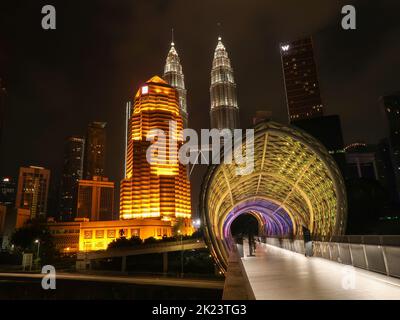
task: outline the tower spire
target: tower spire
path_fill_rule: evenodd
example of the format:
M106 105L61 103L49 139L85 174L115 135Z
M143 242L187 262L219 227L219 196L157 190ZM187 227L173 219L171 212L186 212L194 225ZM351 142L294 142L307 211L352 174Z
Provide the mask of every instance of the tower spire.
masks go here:
M184 80L184 76L178 53L177 52L174 45L174 30L172 27L171 32L171 47L168 53L164 69L164 73L163 78L174 88L178 91L179 99L180 111L183 119L183 123L185 128L187 127L188 116L187 112L186 99L186 92Z
M226 49L219 35L218 39L218 43L215 50L211 73L211 84L210 88L211 104L210 116L211 120L211 128L215 128L220 130L225 129L234 129L239 128L239 109L236 94L236 85L233 74L233 69Z

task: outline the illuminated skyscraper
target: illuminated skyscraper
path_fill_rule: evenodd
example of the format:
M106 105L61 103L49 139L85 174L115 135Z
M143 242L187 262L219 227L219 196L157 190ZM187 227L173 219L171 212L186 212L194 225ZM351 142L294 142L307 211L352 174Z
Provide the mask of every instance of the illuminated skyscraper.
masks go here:
M125 176L121 183L120 204L120 219L151 218L166 220L173 220L177 218L191 218L190 186L185 166L177 160L178 149L183 143L182 133L183 123L179 108L179 98L178 91L172 87L165 81L157 76L155 76L149 80L137 91L132 108L128 128L127 150ZM146 141L148 134L154 134L154 130L163 130L165 137L158 135L155 142ZM159 148L151 162L147 162L146 153L150 146Z
M239 128L239 109L236 94L236 85L234 80L233 71L228 54L219 36L217 46L215 50L211 73L211 85L210 89L211 105L210 115L211 121L211 128L224 129L226 128L231 129Z
M106 122L91 122L88 126L87 132L85 149L84 166L84 178L90 180L95 176L104 176L105 164L106 140Z
M28 209L30 213L30 218L46 217L48 194L50 179L50 170L41 167L31 166L29 168L21 167L19 174L17 194L16 205L17 209Z
M179 103L181 115L183 119L183 125L185 129L188 124L187 102L186 98L187 94L185 87L184 76L181 63L173 41L171 43L171 47L167 56L166 63L164 69L164 74L163 78L174 88L178 91L179 97Z
M73 220L76 206L76 201L78 182L83 177L83 160L85 140L81 137L71 136L73 137L68 137L65 143L64 160L63 172L62 176L61 185L60 212L59 212L61 220L67 221L68 220Z
M323 115L323 107L321 99L317 71L314 54L312 38L307 38L299 40L280 44L280 47L282 64L284 79L287 104L289 122L317 117Z

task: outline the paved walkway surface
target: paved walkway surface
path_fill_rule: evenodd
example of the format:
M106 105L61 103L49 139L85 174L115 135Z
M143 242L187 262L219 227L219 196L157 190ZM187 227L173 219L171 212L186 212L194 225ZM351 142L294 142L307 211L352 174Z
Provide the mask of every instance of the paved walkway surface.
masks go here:
M297 253L264 244L258 244L255 257L249 257L241 258L256 299L267 300L283 299L288 300L353 300L376 299L400 299L400 279L389 277L324 259L315 257L309 258Z

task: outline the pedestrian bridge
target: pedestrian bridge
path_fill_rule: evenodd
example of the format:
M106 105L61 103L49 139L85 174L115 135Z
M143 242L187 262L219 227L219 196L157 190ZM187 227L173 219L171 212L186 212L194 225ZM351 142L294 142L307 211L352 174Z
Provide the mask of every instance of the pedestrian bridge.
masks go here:
M266 243L258 242L254 257L247 256L246 243L243 257L238 257L238 252L234 252L231 257L226 275L223 298L225 300L247 299L270 300L354 300L371 299L375 300L386 299L400 299L400 279L395 277L400 277L400 246L379 246L343 243L330 243L329 246L347 248L347 252L342 253L344 258L348 253L355 253L361 247L365 248L369 246L369 253L364 257L353 257L350 265L334 261L339 257L332 255L324 258L319 250L321 243L314 246L317 250L314 257L306 257L301 253L289 250L301 250L301 243L280 244L283 248L277 246L280 242L275 239ZM353 267L365 263L369 266L365 268ZM382 264L383 269L376 269ZM379 254L383 252L383 257Z
M210 166L203 182L200 206L205 232L206 241L215 260L224 273L227 269L229 254L233 244L230 232L231 223L241 214L248 213L256 217L259 223L262 235L283 237L292 236L301 236L304 228L308 229L312 236L328 240L334 235L344 234L347 208L344 183L336 163L322 144L303 130L269 121L257 125L254 130L254 140L249 142L246 137L234 143L236 149L225 151L228 159L233 158L232 153L241 152L244 157L254 153L254 171L241 176L237 170L240 166L235 163L223 163Z
M207 245L216 262L225 275L224 299L400 299L400 276L400 244L386 246L381 243L370 244L360 241L351 243L344 241L335 242L336 238L343 235L346 227L347 203L344 182L336 163L324 146L313 137L298 128L269 121L257 125L254 129L254 139L249 143L250 136L234 142L234 149L224 151L228 159L241 152L243 156L254 155L254 170L246 174L238 174L239 163L223 163L210 166L203 181L200 206ZM249 256L237 248L231 233L232 222L241 214L249 214L257 218L260 236L270 240L259 244L254 256ZM304 231L309 232L314 242L314 257L304 257Z

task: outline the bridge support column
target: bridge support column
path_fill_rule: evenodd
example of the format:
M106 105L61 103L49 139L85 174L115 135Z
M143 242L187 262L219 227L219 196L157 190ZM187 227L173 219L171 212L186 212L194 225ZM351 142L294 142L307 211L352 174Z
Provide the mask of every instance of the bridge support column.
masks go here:
M126 256L122 256L121 270L122 272L126 272L126 261L127 257Z
M164 252L163 255L163 273L166 274L168 273L168 252Z

